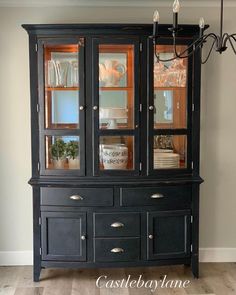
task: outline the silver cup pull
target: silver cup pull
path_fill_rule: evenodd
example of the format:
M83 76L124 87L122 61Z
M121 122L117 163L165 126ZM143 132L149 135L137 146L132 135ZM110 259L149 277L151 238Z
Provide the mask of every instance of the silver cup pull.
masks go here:
M82 200L83 200L83 197L79 195L73 195L69 197L71 198L69 199L77 201Z
M114 248L110 251L113 253L123 253L124 251L124 249L122 248Z
M124 227L124 224L120 222L115 222L111 224L111 227L115 228L119 228Z
M164 195L162 194L157 193L152 195L151 196L152 199L157 199L164 198Z

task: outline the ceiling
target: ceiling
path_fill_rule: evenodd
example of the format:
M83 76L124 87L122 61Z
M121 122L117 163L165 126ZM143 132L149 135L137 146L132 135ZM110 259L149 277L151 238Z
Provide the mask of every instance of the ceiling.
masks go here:
M143 7L165 7L172 6L173 0L0 0L0 7L41 7L48 6L46 7L53 6L102 6L117 6L122 7L120 6ZM220 5L220 0L180 0L181 5L185 7L216 7ZM224 0L225 6L232 7L236 7L236 0Z

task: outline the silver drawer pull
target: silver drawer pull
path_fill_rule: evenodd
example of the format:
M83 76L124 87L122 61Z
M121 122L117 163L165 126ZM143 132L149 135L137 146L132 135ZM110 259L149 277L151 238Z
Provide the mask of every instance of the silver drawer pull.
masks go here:
M156 193L158 194L154 194L150 197L153 199L157 199L164 198L164 195L162 194Z
M111 227L115 228L119 228L124 227L124 224L120 222L115 222L111 224Z
M70 196L71 201L72 200L77 200L75 201L79 200L83 200L83 197L79 195L74 195Z
M124 251L124 249L120 248L114 248L110 251L113 253L123 253Z

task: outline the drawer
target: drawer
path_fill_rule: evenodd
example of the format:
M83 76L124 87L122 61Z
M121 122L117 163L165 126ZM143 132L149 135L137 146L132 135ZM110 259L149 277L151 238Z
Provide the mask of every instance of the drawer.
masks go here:
M180 209L185 209L190 208L191 204L191 185L184 186L167 186L153 187L131 188L120 188L120 205L123 206L156 206L160 209L170 209L174 208L175 210Z
M129 238L115 239L117 238L109 239L111 238L103 239L99 238L95 239L95 261L98 262L107 262L120 261L118 262L125 261L136 261L140 259L140 239L138 238Z
M50 205L59 206L76 206L80 207L91 206L113 206L113 188L41 188L41 204L46 206Z
M97 237L105 237L103 236L112 237L125 237L129 236L133 237L141 235L140 234L140 214L138 213L128 213L119 212L115 213L95 213L94 216L94 235Z

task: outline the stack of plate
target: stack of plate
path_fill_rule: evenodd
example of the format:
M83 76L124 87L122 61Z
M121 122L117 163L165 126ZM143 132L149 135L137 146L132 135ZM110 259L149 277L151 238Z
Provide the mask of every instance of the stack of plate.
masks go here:
M172 169L179 168L180 159L180 155L172 152L168 152L164 151L166 152L154 152L154 169Z

